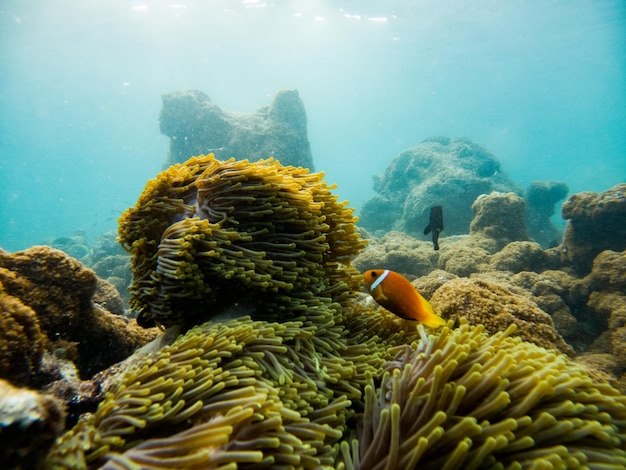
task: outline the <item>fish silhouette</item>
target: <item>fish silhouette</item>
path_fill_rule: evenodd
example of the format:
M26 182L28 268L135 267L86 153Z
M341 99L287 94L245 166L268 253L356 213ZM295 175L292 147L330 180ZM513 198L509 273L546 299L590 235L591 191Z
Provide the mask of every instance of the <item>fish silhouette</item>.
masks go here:
M424 236L432 231L432 238L434 250L439 250L438 240L440 232L442 232L444 228L443 223L443 215L442 206L432 206L430 213L430 217L429 224L424 230Z

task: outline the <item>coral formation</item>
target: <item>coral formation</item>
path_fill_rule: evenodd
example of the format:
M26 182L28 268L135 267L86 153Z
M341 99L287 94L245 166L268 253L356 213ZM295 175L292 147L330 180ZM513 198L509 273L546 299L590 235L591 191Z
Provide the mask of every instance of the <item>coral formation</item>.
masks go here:
M52 353L61 354L76 364L82 377L86 378L131 354L134 349L154 337L154 332L146 332L125 317L112 314L93 300L98 286L98 280L94 272L61 251L43 245L11 254L0 251L0 283L3 289L2 298L2 307L7 328L19 325L24 335L19 337L22 342L29 338L29 345L24 344L22 350L26 349L24 358L30 365L31 374L37 372L36 358L41 356L42 348ZM7 347L15 355L20 348L12 349L15 343L10 343ZM10 340L11 330L6 330L3 340ZM109 291L107 298L111 302L117 297ZM13 356L12 362L17 365L20 361ZM29 313L34 312L36 319ZM45 335L45 339L41 339L40 335Z
M0 377L6 378L17 384L27 383L31 375L38 370L40 361L48 338L42 332L35 312L29 307L25 305L16 297L6 294L0 281Z
M191 324L205 320L236 304L247 306L258 316L295 318L317 307L327 308L333 302L344 302L359 285L361 277L349 264L351 259L365 244L355 229L353 211L337 200L319 174L311 173L307 169L284 166L272 159L255 162L229 160L223 163L211 155L197 157L164 171L149 183L134 208L127 210L120 219L120 242L132 255L133 278L130 305L138 314L138 323L149 326L156 322L166 326L183 322Z
M482 195L477 198L472 205L472 209L475 215L469 227L470 237L480 238L482 247L486 249L491 253L498 251L511 242L528 240L525 224L524 213L524 200L514 193L505 193L493 192L488 195Z
M468 139L428 138L417 146L409 149L395 157L386 170L384 175L375 177L374 188L378 195L365 202L360 213L360 225L373 232L380 231L398 230L413 235L422 232L428 223L431 206L442 205L445 223L444 235L466 234L472 217L471 203L480 195L494 191L514 192L521 193L520 189L501 171L499 162L490 152Z
M274 162L219 162L211 156L197 158L164 172L147 187L138 204L120 219L120 238L133 255L133 305L142 307L142 320L164 322L174 334L182 320L193 322L216 314L248 290L264 302L244 306L251 314L279 318L281 323L247 317L213 320L196 326L170 344L141 351L113 372L99 407L58 440L48 459L48 468L208 468L233 467L276 468L476 468L480 465L501 468L579 465L618 468L626 463L626 397L604 382L606 376L596 373L597 380L556 350L548 351L532 343L573 353L554 328L553 320L523 293L525 285L550 308L564 307L553 298L559 294L576 297L576 287L560 290L550 284L560 276L521 271L511 290L494 280L458 278L443 270L416 281L432 294L431 303L445 318L455 319L433 335L382 310L373 310L357 293L359 276L343 265L364 246L353 226L355 218L329 195L318 177L300 186L296 202L283 193L302 174L292 168L283 169ZM497 256L479 246L484 239L495 252L511 235L485 222L470 236L445 245L439 255L429 245L396 233L376 242L355 261L358 266L386 262L420 274L440 263L451 266L455 246L480 251L481 275L504 280L520 269L542 269L554 259L532 242L517 242ZM272 284L299 267L288 252L308 261L299 276L309 279L288 289ZM261 235L280 234L278 248L261 256L256 248L271 246L257 235L265 228ZM258 280L279 259L293 260L264 284ZM266 300L265 291L276 287L286 303ZM413 267L411 254L424 250L423 260ZM326 269L318 248L321 243L331 267ZM509 272L502 274L486 272L496 266ZM189 299L176 302L167 292ZM312 239L292 235L305 230ZM297 232L290 217L301 219ZM291 297L295 297L297 308L290 313ZM519 338L510 337L517 325Z
M65 415L62 404L52 397L40 394L31 390L15 388L5 380L0 379L0 467L4 469L34 469L41 468L45 458L53 442L63 431Z
M382 267L411 276L424 276L433 270L437 255L432 249L432 243L424 242L397 231L391 231L379 239L369 239L367 247L354 259L352 265L361 272L368 270Z
M499 251L493 254L489 261L489 269L497 271L509 271L517 273L524 271L542 272L550 266L550 260L555 266L558 260L551 260L549 254L540 247L542 246L535 242L523 241L514 241L507 244Z
M545 248L558 245L563 235L553 224L550 219L555 213L555 207L556 203L566 198L569 191L568 187L564 182L556 181L533 181L526 191L525 197L526 207L526 222L528 231L531 235L533 240L539 243Z
M229 158L234 155L246 155L248 159L254 161L272 156L285 165L301 166L312 170L314 166L307 134L307 120L305 108L297 90L279 90L270 105L251 113L237 113L225 111L211 101L207 95L197 90L187 90L163 95L163 106L160 117L161 132L170 138L170 153L167 166L185 161L192 156L212 152L218 157Z
M458 320L466 317L470 323L484 326L489 333L493 334L499 331L504 331L510 324L515 324L518 329L517 334L524 339L546 348L555 348L567 354L572 354L573 350L562 338L555 329L552 319L533 302L522 296L515 294L505 287L497 283L479 279L458 278L450 280L436 290L430 301L434 309L444 318Z
M594 259L600 252L607 250L622 251L626 249L626 182L617 185L602 193L585 192L574 194L563 204L562 213L563 218L568 220L566 227L563 245L565 257L579 275L585 275L590 271Z

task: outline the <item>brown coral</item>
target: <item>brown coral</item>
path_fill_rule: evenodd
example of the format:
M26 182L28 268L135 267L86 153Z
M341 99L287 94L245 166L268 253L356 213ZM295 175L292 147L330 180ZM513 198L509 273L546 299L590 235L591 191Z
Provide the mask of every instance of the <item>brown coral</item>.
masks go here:
M86 378L108 366L127 357L137 347L154 337L154 333L146 333L125 317L112 314L93 301L98 282L95 273L61 251L43 245L12 254L0 252L0 279L6 294L16 298L35 313L37 322L46 339L36 341L28 355L41 353L41 344L50 352L57 351L76 363L82 377ZM11 306L18 308L14 301Z
M170 325L184 321L190 323L209 318L235 303L249 304L259 315L282 313L283 317L296 317L312 307L344 301L359 284L360 276L346 264L365 245L354 228L355 219L345 203L339 203L321 176L302 168L286 167L272 159L255 162L229 160L223 163L211 155L197 157L168 169L148 184L135 207L126 211L120 219L120 241L132 254L133 277L130 306L139 313L138 319L143 326L158 323Z
M511 242L528 240L525 224L524 210L525 206L524 200L513 192L507 193L492 192L488 195L481 195L475 200L472 206L475 215L470 225L470 236L484 240L483 247L492 253L498 251Z
M546 348L555 348L567 354L572 354L573 350L562 338L555 329L552 319L533 302L520 295L516 295L504 286L486 280L461 278L449 280L436 291L431 299L431 303L436 312L440 313L443 318L457 320L462 317L466 317L471 324L482 324L490 334L506 330L512 323L517 326L518 335L524 339Z
M604 250L622 251L626 249L626 183L621 183L602 193L584 192L572 195L563 205L562 212L563 219L568 219L563 244L565 257L579 274L584 275L588 273L596 256Z
M40 361L47 341L46 335L42 333L36 314L30 307L26 306L17 298L9 295L4 292L0 283L0 377L6 378L17 384L27 383L30 375L38 370Z
M65 415L62 404L52 397L40 394L32 390L16 388L4 380L0 379L0 467L4 469L32 469L41 468L50 446L63 430Z

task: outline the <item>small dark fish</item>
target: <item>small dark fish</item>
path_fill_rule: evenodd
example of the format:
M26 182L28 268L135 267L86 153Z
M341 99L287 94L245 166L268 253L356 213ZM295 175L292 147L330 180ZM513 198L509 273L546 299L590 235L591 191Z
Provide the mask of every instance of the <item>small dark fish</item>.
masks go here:
M442 232L444 228L443 223L443 214L441 206L432 206L430 213L430 219L429 224L424 230L424 236L432 231L432 238L434 250L439 250L438 240L440 232Z

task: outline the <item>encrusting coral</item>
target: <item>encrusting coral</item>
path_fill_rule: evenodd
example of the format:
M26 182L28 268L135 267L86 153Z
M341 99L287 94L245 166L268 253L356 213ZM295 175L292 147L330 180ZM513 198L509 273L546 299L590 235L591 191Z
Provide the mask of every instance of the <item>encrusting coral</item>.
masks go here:
M563 253L564 257L580 275L585 275L590 271L595 257L604 250L622 251L626 249L626 183L621 183L601 193L583 192L572 195L562 206L562 217L568 220L563 241Z
M284 166L272 159L255 162L229 160L222 162L210 155L192 158L183 164L174 165L149 183L134 208L127 210L120 219L120 242L132 255L133 282L131 286L130 306L137 312L139 324L152 325L157 322L166 326L184 321L190 323L209 318L234 303L249 304L256 313L282 317L296 317L312 307L344 301L359 285L360 275L348 265L351 257L365 245L355 230L353 211L337 200L323 180L321 173L310 173L307 169Z
M13 355L11 362L15 367L20 359L15 357L17 350L25 351L30 365L28 380L32 380L39 368L39 360L44 350L57 355L62 355L76 364L83 379L89 378L95 373L125 358L139 346L153 338L155 333L138 327L134 321L129 322L127 317L113 314L95 302L99 282L94 272L63 252L46 246L38 246L14 253L0 252L0 309L4 313L3 326L7 327L0 337L0 350L5 349ZM6 374L0 359L0 375L19 384L28 383L11 373ZM103 295L102 299L114 299L111 294ZM16 338L21 345L17 347Z
M458 320L462 318L467 318L471 324L484 326L490 334L505 330L510 324L515 324L518 329L517 334L525 340L547 348L555 348L566 354L573 354L573 350L558 333L550 316L539 308L534 302L522 296L515 294L505 286L495 282L477 278L459 278L449 280L436 290L430 301L434 309L440 313L444 318Z

